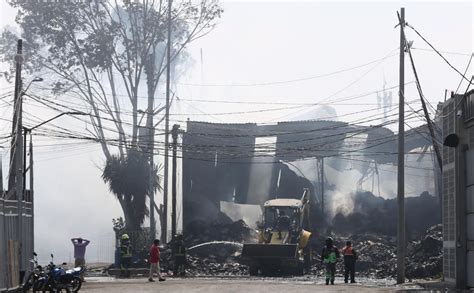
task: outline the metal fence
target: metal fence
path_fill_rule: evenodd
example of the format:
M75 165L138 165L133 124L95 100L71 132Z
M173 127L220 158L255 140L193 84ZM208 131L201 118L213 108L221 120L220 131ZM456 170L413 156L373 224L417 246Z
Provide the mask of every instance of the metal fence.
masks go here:
M32 256L34 244L33 219L33 211L32 200L27 191L26 201L23 201L22 224L22 234L20 239L18 236L18 200L4 200L4 193L0 198L0 292L16 289L20 283L20 267L27 271L30 269L29 260ZM22 253L20 258L20 248Z

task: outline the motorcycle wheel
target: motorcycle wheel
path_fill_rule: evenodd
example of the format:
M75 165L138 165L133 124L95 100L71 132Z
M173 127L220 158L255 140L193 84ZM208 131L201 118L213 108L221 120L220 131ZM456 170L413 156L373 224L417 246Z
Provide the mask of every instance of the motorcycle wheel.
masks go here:
M21 290L23 291L21 292L28 292L30 288L34 287L33 286L33 285L34 280L32 279L33 273L33 272L31 272L26 279L23 285Z
M78 292L80 289L82 285L82 281L80 277L74 277L71 281L70 286L68 286L71 290L71 292Z

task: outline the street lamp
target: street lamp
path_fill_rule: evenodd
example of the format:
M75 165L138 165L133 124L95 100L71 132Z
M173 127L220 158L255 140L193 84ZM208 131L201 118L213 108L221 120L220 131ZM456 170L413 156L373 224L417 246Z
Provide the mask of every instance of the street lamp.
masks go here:
M22 95L25 94L33 82L40 82L44 80L43 78L39 77L34 77L29 83L25 89L25 90L22 91Z
M90 115L83 112L73 111L71 112L64 112L57 115L34 126L29 128L23 126L23 170L22 174L23 184L22 194L26 196L26 174L29 170L30 174L30 188L31 206L32 216L34 220L34 211L33 188L33 149L32 130L36 129L47 123L48 123L64 115ZM26 138L28 131L30 135L30 145L29 143L30 159L28 169L26 169ZM34 234L34 222L33 220L32 229ZM33 239L33 248L34 246L34 237Z
M36 129L47 123L48 123L64 115L88 115L87 113L76 111L72 111L68 112L63 112L30 128L23 126L23 162L23 191L25 194L26 188L26 172L28 171L26 168L26 137L29 132L30 136L30 166L27 168L30 169L30 188L31 190L32 182L32 174L31 170L33 162L32 156L33 152L33 150L32 133L31 135L32 130Z

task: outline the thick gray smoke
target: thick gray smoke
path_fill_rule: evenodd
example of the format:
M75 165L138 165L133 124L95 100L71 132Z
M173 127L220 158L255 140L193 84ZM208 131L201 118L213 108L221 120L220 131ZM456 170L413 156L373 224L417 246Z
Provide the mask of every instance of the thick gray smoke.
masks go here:
M363 181L359 182L362 176L361 169L365 170L359 161L349 161L338 158L326 158L324 171L325 175L325 189L324 193L326 214L327 220L331 221L338 212L346 215L352 212L354 208L354 194L357 192L368 191L385 199L396 198L397 184L397 166L389 165L377 165L378 175L375 171ZM408 165L406 173L406 182L405 188L407 197L420 195L424 190L434 195L434 187L433 172L428 168L432 165L431 153L420 158L419 155L407 155L406 160ZM317 165L316 160L293 161L291 164L287 164L290 169L300 176L304 176L315 185L319 183ZM318 199L320 196L320 191L315 188ZM417 169L409 167L416 163Z

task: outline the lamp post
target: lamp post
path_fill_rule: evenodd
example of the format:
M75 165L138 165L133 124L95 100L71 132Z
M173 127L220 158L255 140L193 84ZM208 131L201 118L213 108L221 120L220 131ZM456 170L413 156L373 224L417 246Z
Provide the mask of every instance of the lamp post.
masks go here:
M23 124L22 119L23 105L23 97L33 82L38 82L43 80L42 78L36 77L31 80L25 90L22 89L21 67L23 62L22 47L22 41L18 40L18 51L15 57L16 65L16 73L14 105L14 113L12 127L12 134L15 133L15 140L12 140L12 151L14 146L15 152L11 153L12 158L11 162L13 162L13 155L15 158L14 177L10 172L9 185L9 190L14 184L17 203L17 231L18 247L19 273L20 281L22 281L25 273L25 262L23 256L23 201L25 194L25 166L26 148L24 144L24 137L22 140L22 132Z
M31 173L31 170L33 161L32 156L33 147L32 136L31 134L32 130L36 129L64 115L87 115L89 114L82 112L75 111L71 112L64 112L57 115L34 126L29 128L23 126L23 175L23 194L25 194L26 188L26 174L28 170L29 169ZM26 139L28 132L30 135L30 165L27 170L26 165ZM32 189L32 184L30 180L30 189ZM30 176L30 179L32 179L32 176Z

